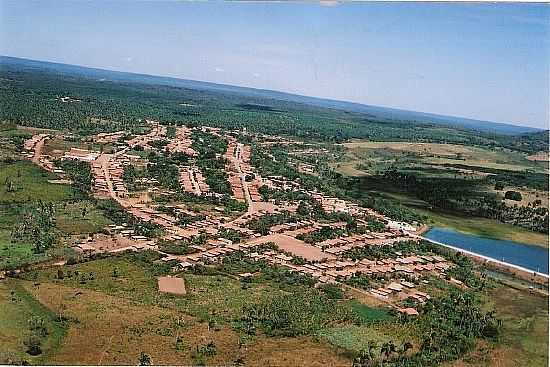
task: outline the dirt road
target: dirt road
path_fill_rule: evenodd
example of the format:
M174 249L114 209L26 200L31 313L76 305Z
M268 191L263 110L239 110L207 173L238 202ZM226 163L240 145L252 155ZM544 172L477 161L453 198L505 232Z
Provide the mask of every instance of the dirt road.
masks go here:
M34 155L32 159L32 161L33 163L38 165L40 162L40 160L42 149L44 145L45 141L48 137L46 137L48 136L44 137L37 142L34 147Z

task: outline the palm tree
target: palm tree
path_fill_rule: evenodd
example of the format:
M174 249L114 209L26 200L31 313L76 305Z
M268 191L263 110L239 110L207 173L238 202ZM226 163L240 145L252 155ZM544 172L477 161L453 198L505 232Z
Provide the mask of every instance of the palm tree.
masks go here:
M139 361L139 366L148 366L152 364L152 361L150 356L142 351L140 354Z
M403 355L407 353L407 351L408 351L413 348L413 347L412 343L407 341L402 345L402 349L401 354Z
M377 343L373 341L369 341L368 343L367 341L367 348L370 359L375 359L376 357L375 352L378 346Z
M390 351L390 347L389 342L384 342L381 346L380 350L380 354L383 355L384 355L385 359L387 359L391 352Z

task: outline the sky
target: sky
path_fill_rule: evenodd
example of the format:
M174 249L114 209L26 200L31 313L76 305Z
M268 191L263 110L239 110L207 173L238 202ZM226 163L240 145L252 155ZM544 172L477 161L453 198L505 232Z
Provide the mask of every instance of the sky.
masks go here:
M328 1L307 3L142 1L0 1L0 54L4 55L125 71L275 90L305 95L357 102L367 104L544 128L549 125L550 51L550 6L543 4L356 3Z

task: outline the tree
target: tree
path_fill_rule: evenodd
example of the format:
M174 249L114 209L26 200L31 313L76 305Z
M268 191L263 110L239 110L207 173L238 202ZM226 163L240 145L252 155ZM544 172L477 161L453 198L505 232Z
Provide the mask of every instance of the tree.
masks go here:
M175 339L175 349L178 350L182 350L184 346L183 339L182 337L178 335Z
M32 316L28 321L30 331L39 337L44 337L48 335L48 332L44 319L38 316Z
M309 210L307 206L304 201L300 201L298 206L297 209L296 213L301 216L306 216L310 214Z
M47 203L39 202L28 208L20 224L15 227L12 231L11 236L13 242L29 241L35 245L33 249L35 253L42 253L50 247L54 243L55 239L54 231L55 225L55 210L52 203Z
M152 364L152 360L150 356L142 351L140 354L138 362L139 362L139 366L149 366Z
M505 199L516 201L520 201L522 200L522 196L520 192L509 190L511 191L506 191L505 195Z
M341 288L337 285L333 284L324 284L319 287L319 289L323 292L331 299L343 299L344 297L344 293Z
M6 185L5 183L6 188L6 192L15 192L16 190L15 186L12 180L10 179L6 179Z
M31 335L25 339L24 343L27 348L27 353L33 356L39 355L42 353L41 344L41 340L39 336L32 334L34 335Z

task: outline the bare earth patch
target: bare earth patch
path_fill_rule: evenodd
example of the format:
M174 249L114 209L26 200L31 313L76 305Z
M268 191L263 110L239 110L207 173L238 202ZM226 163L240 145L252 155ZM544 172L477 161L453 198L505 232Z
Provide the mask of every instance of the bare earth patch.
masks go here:
M120 249L127 248L136 244L137 243L129 238L119 235L113 235L95 234L92 241L84 243L86 244L81 246L84 248L94 249L100 251L111 251Z
M184 279L175 277L158 277L158 287L160 292L181 295L185 295L186 293L185 284Z
M337 353L335 348L321 343L315 342L310 338L306 337L299 337L297 338L270 338L260 340L252 346L247 348L245 362L247 366L278 366L308 366L351 366L350 360Z
M549 152L543 151L539 152L538 152L527 157L528 160L535 161L550 161L550 156Z
M280 250L292 253L293 255L302 257L309 261L318 261L336 258L332 255L324 252L320 249L295 238L282 234L273 234L271 235L261 237L249 242L256 244L271 242L275 243L278 246Z

